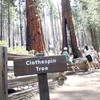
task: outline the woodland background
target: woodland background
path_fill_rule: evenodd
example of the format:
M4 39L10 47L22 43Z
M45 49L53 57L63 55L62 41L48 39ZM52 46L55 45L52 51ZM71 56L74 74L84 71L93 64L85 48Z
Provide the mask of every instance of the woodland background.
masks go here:
M100 0L0 0L0 45L3 45L8 47L8 51L11 52L17 53L26 54L31 50L36 50L39 52L44 51L44 49L47 54L51 51L55 54L59 54L59 53L65 46L69 48L68 50L74 54L74 57L78 57L82 55L78 51L86 45L93 46L99 53L100 47Z

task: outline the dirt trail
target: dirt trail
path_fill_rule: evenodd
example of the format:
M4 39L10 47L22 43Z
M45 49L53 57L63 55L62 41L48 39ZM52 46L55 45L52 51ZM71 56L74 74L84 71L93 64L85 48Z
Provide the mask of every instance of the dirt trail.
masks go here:
M96 70L93 72L79 73L75 75L71 75L67 76L67 80L66 80L64 85L59 87L57 87L54 89L50 91L50 100L100 100L100 70ZM35 98L31 100L39 100L39 97L37 96L35 97L33 97Z

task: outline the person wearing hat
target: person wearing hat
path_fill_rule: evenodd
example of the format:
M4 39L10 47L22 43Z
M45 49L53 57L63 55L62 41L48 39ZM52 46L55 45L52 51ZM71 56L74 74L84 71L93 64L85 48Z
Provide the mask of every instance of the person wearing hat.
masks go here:
M64 47L62 54L63 55L66 57L66 62L69 64L71 64L70 60L70 56L67 50L68 50L67 47Z

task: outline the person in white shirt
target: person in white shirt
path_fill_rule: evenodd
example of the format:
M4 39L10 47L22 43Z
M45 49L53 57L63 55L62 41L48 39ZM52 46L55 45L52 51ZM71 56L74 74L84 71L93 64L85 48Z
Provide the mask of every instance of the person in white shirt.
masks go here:
M85 46L84 53L86 58L88 62L89 68L90 70L94 69L93 63L93 59L91 55L92 54L92 50L87 47L89 46Z

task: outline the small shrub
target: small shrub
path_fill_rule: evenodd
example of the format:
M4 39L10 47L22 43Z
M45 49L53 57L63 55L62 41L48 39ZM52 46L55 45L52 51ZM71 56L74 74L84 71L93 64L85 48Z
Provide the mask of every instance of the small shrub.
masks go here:
M0 46L8 47L7 46L7 42L5 41L0 41Z
M8 48L8 52L10 53L19 54L26 54L24 55L28 54L28 52L25 47L17 47L13 48Z

